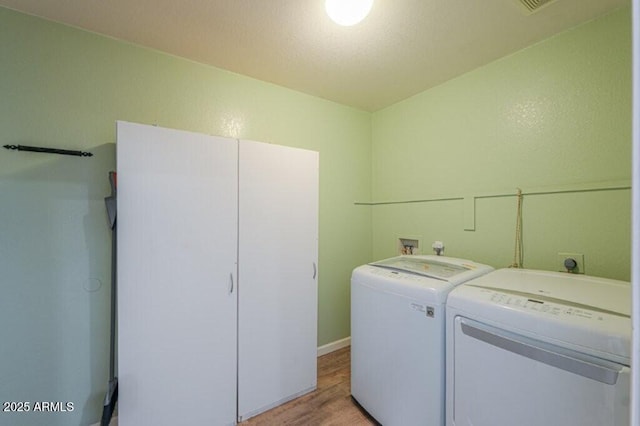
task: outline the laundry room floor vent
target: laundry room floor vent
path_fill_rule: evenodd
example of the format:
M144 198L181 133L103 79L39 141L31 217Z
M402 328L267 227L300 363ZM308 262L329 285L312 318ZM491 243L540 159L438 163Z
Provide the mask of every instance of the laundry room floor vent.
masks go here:
M532 13L540 9L541 7L554 2L557 0L518 0L518 2L522 4L526 9L528 12Z

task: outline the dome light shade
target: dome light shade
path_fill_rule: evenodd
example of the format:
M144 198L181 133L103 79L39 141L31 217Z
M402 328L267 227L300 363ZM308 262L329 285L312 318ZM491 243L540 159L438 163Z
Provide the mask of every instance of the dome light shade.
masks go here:
M326 0L325 4L326 12L333 21L342 26L351 26L356 24L363 20L369 13L372 7L373 0Z

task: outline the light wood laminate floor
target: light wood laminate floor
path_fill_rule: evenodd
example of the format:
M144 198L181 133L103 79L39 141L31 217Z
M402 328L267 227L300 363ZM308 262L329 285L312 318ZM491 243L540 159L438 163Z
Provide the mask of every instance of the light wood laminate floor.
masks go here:
M318 358L318 383L317 390L266 412L241 423L240 426L261 425L296 425L305 426L322 425L341 426L378 425L378 423L356 404L350 396L350 347L346 347Z

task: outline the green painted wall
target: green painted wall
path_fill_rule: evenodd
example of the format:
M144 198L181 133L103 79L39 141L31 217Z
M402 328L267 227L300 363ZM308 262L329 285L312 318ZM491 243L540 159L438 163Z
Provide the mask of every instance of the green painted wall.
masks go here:
M631 25L629 8L623 8L506 57L373 114L372 157L372 201L411 200L439 197L475 196L489 193L514 194L518 187L525 191L534 189L591 188L602 182L621 181L630 184L631 170ZM630 278L630 190L615 190L525 196L523 202L524 267L557 270L557 252L583 253L587 274L626 280ZM431 253L431 243L436 240L445 241L446 255L471 258L498 267L508 267L513 261L516 214L516 197L477 198L475 211L476 231L464 231L465 203L461 200L373 206L373 258L384 258L395 254L397 237L421 236L425 253Z
M460 200L372 206L353 205L353 201L404 200L514 192L516 187L524 189L588 188L597 183L630 180L631 46L630 10L625 8L557 36L373 114L360 111L252 79L0 8L0 144L29 144L88 150L96 155L86 159L0 151L0 339L0 401L71 401L76 405L73 413L17 415L0 414L0 424L43 425L84 425L98 421L108 373L109 233L102 199L109 193L107 172L114 168L115 120L124 120L318 150L321 158L320 199L319 345L349 336L349 276L354 266L395 254L398 236L421 236L426 253L435 239L445 241L447 255L472 258L499 267L512 263L516 205L514 197L478 198L475 205L475 231L464 231L464 203ZM584 252L588 274L629 279L630 205L628 189L525 196L523 207L525 267L555 269L557 251Z
M0 144L21 144L93 151L93 158L76 158L0 150L0 343L0 401L68 401L76 404L73 413L8 415L0 412L0 424L41 425L85 425L98 422L108 377L108 311L110 291L110 239L103 199L110 192L106 174L115 167L115 120L126 120L217 135L251 139L320 151L319 346L349 335L349 281L352 268L371 259L371 212L353 205L353 200L370 198L371 114L238 75L0 8Z

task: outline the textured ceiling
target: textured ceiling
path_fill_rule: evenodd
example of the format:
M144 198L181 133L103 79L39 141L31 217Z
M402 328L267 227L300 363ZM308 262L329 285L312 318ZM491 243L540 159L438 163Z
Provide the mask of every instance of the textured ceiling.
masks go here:
M593 19L619 7L630 4L630 0L555 0L531 14L516 0L375 0L371 13L361 24L353 27L339 27L324 14L324 0L1 0L0 5L228 70L368 111L378 110L583 22Z

